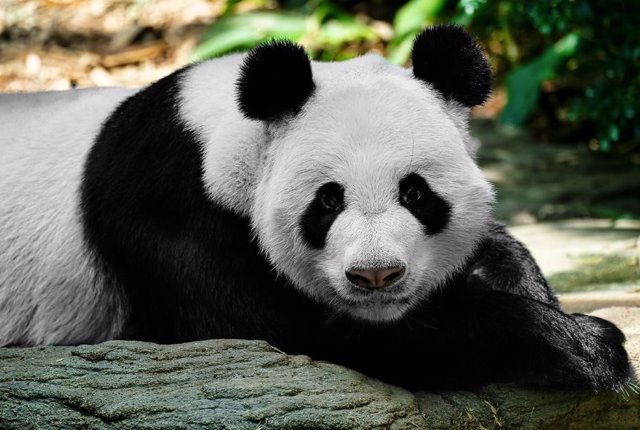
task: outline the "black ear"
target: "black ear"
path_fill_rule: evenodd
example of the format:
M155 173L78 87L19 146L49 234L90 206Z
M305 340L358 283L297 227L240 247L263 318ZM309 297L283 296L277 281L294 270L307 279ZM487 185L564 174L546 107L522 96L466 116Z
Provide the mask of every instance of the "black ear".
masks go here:
M261 44L248 53L241 67L240 75L236 83L237 91L237 100L240 109L246 117L259 120L272 120L280 118L284 115L298 112L316 88L313 81L310 61L304 49L295 43L287 41L274 41L269 43Z
M461 27L453 25L439 25L424 29L416 38L413 47L412 58L414 76L430 84L448 100L453 100L465 106L470 107L482 104L490 96L492 79L490 66L481 49L475 39Z

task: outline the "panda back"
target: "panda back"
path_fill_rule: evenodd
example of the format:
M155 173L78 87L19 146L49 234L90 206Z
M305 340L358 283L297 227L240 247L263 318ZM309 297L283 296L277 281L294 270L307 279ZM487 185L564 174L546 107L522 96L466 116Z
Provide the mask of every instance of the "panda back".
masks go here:
M0 338L0 345L10 344L73 343L102 340L117 330L118 298L104 294L104 283L93 267L83 242L78 206L78 194L85 157L102 122L117 105L135 91L126 89L115 88L27 94L0 94L0 202ZM114 318L106 317L108 311Z

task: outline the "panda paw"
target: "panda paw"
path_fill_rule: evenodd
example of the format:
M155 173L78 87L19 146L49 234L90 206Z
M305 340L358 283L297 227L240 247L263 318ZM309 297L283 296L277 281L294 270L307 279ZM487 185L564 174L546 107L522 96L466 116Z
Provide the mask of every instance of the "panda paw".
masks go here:
M591 388L595 390L608 390L623 391L633 385L634 375L627 353L624 347L625 337L618 327L606 320L597 317L574 313L573 317L583 331L584 336L579 349L580 360L583 364L584 376Z

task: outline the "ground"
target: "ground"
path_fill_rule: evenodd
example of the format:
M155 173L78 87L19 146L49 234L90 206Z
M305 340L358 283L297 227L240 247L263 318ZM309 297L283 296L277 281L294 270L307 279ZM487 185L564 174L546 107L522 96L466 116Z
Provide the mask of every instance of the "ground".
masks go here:
M561 293L599 291L590 295L571 296L566 299L581 309L596 309L597 303L640 305L640 166L629 160L598 156L581 145L538 142L531 139L525 132L498 125L494 121L475 121L472 126L473 133L482 143L479 155L479 161L486 175L496 187L498 201L495 211L498 218L508 223L511 232L528 247L555 289ZM577 303L578 299L587 301L594 300L594 306Z
M630 430L640 428L640 394L631 387L622 393L593 393L569 391L534 391L506 385L492 385L476 392L414 393L382 383L352 370L329 363L314 361L304 356L288 356L261 341L233 340L212 340L174 345L119 341L76 347L0 348L0 429L44 428L51 429L189 429L198 428L248 430L286 429L365 430L378 429L507 430L511 429ZM597 315L614 321L627 335L627 347L636 369L640 371L640 308L611 308L598 311Z

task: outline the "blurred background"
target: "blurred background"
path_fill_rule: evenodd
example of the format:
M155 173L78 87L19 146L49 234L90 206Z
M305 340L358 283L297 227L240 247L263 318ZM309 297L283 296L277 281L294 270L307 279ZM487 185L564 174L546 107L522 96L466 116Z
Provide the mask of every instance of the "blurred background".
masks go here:
M640 87L640 3L634 0L379 0L365 1L343 0L226 0L0 0L0 92L55 90L94 86L141 86L154 81L188 63L247 49L271 38L289 38L304 45L314 60L337 61L374 51L396 64L408 66L413 39L423 26L439 23L458 23L476 35L490 58L495 77L495 91L490 101L473 112L472 133L483 142L478 161L498 191L497 216L511 225L513 232L530 246L545 272L560 291L589 290L632 291L640 289Z

